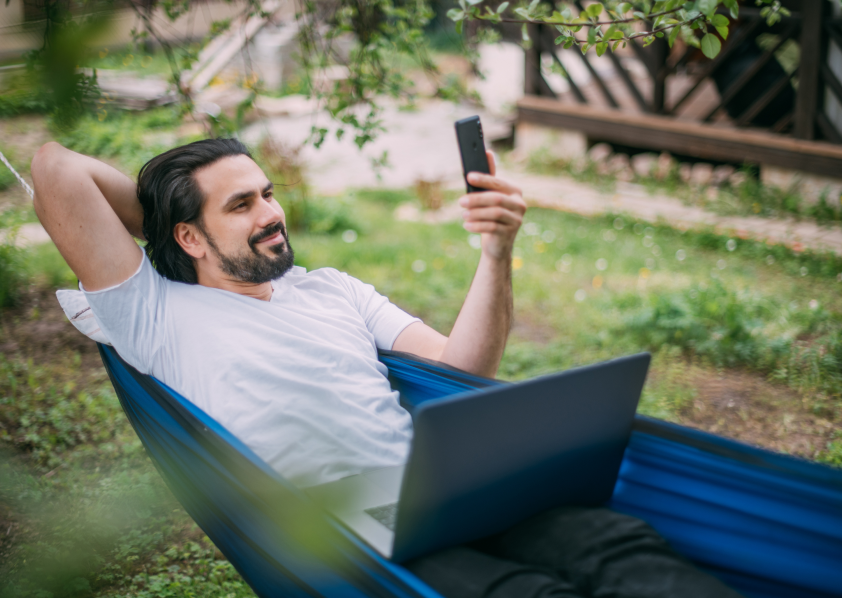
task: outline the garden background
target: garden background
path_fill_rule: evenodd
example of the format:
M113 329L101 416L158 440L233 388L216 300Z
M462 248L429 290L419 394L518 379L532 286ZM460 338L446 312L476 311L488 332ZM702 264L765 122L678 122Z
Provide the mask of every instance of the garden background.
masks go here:
M592 216L531 206L517 240L513 259L515 320L499 376L512 381L640 351L651 351L654 357L639 412L836 466L842 466L842 258L809 242L784 244L713 226L677 226L612 207ZM69 325L55 298L55 289L76 287L76 280L53 245L40 236L29 198L6 167L0 168L0 547L0 596L250 596L251 590L172 498L124 417L93 344ZM242 66L234 66L222 83L248 92L215 116L178 103L129 111L106 97L80 98L71 116L28 69L9 69L0 80L0 149L27 180L32 153L48 139L105 161L133 177L146 160L172 146L213 134L239 134L253 146L256 158L277 183L278 199L289 215L297 264L308 268L335 267L372 284L395 303L447 335L463 301L479 257L478 238L465 232L453 203L460 196L459 164L443 175L405 166L438 158L412 144L423 129L408 127L395 143L409 152L356 154L328 140L321 150L285 142L277 131L298 117L310 131L314 110L294 114L314 82L296 70L277 89L257 89ZM723 217L735 215L817 225L819 231L838 231L839 201L804 202L797 192L761 184L750 167L737 164L730 177L701 184L684 175L678 161L662 161L660 169L609 169L607 156L596 152L565 160L540 147L525 152L503 136L495 146L505 176L515 183L550 179L560 191L582 185L605 198L629 188ZM453 125L442 118L485 111L471 85L471 49L445 20L432 20L423 31L438 80L427 86L430 65L396 58L394 67L417 85L412 102L382 100L381 122L396 135L401 122L425 122L445 145ZM173 70L164 47L139 41L93 49L86 57L87 68L167 79ZM288 112L274 120L256 109L260 102L287 101ZM196 60L205 38L179 44L179 60ZM442 88L456 90L442 99Z

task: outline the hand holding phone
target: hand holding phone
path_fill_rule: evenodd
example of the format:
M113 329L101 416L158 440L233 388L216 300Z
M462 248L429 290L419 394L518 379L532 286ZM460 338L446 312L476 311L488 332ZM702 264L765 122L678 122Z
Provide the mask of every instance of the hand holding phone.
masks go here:
M517 187L492 175L489 157L485 150L480 122L476 115L459 121L455 123L456 131L468 194L459 199L459 205L465 209L463 227L469 232L482 235L482 253L492 258L510 261L513 243L522 222L526 207L521 190ZM476 187L468 182L467 175L472 172L476 173L473 178L480 178L484 187Z

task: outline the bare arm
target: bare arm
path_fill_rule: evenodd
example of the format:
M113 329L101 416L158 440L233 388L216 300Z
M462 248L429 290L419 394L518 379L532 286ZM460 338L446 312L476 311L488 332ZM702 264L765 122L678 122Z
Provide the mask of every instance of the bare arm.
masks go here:
M469 173L470 184L489 190L465 195L459 201L465 209L463 226L470 232L481 234L482 252L479 264L465 301L449 337L444 336L422 323L416 323L409 326L399 335L393 346L394 350L410 352L426 358L435 359L475 374L493 377L499 367L512 321L511 257L514 240L520 227L526 208L519 189L495 177L494 159L488 154L492 175Z
M131 236L142 238L142 210L136 196L136 185L129 178L113 168L99 161L68 150L57 143L49 142L36 152L30 167L35 187L34 205L36 214L64 258L87 290L98 290L123 282L135 272L142 257L142 251Z

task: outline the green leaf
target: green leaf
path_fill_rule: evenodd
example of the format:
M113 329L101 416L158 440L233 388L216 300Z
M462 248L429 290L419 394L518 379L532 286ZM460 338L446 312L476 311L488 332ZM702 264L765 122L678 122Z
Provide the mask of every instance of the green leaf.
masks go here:
M646 16L643 12L637 11L635 11L632 13L634 17L638 19L643 20L647 17Z
M565 48L563 49L569 49L575 42L575 38L572 36L568 38L568 39L565 43L563 47Z
M668 38L668 43L671 48L677 38L677 37L680 32L680 27L677 26L672 29Z
M729 21L727 17L721 14L715 14L711 19L711 24L715 27L719 28L720 27L728 27Z
M608 42L601 42L596 44L596 52L598 57L601 57L605 52L608 46Z
M521 28L522 40L525 42L529 42L530 40L527 27L527 24L524 23Z
M508 1L500 4L497 9L497 14L502 14L508 7L510 3Z
M467 0L467 2L469 5L474 6L481 3L484 0Z
M632 9L632 5L630 3L624 2L622 3L621 3L617 6L617 10L618 14L623 15L625 14Z
M622 40L621 40L614 42L614 43L612 47L612 52L616 52L617 49L620 44L621 42L622 44Z
M558 11L554 11L552 15L548 17L544 18L544 22L551 23L560 23L567 22L566 18L560 13Z
M580 48L582 52L582 54L586 54L590 46L590 44L586 43L582 44L581 44Z
M737 19L739 15L739 6L737 0L723 0L724 6L729 9L731 17L734 19Z
M698 10L710 18L714 15L718 4L717 0L697 0L697 6Z
M586 12L589 17L595 18L599 17L603 10L603 5L597 2L588 6L586 9Z
M717 32L718 32L723 39L723 40L727 39L729 31L728 27L716 27Z
M447 17L454 21L458 21L462 20L465 16L464 11L454 8L452 8L446 13Z
M717 56L721 49L721 42L715 35L708 33L701 39L701 48L704 55L709 58L712 59Z
M464 20L457 20L455 24L455 29L457 33L457 34L461 35L462 33Z

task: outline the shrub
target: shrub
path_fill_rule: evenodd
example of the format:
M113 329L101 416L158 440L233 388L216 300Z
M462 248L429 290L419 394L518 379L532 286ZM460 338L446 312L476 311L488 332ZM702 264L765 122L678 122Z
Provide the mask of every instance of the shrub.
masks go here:
M647 296L639 307L625 318L621 328L643 345L655 350L667 345L681 347L684 351L703 357L720 366L745 366L765 372L794 386L817 389L838 397L842 392L842 342L840 338L838 318L819 308L800 309L794 304L784 305L775 299L746 291L736 291L725 288L717 279L691 288Z
M14 306L17 302L25 285L27 284L29 277L23 252L15 243L17 231L16 213L7 212L0 215L0 309ZM1 164L1 168L6 169Z

